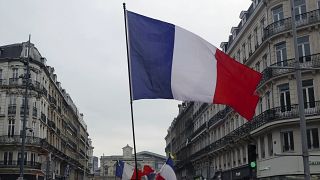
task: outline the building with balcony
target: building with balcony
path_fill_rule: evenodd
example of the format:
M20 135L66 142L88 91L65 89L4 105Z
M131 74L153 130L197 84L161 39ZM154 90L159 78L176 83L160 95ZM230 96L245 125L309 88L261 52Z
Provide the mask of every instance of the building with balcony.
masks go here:
M25 42L11 45L0 46L0 179L11 180L16 180L19 176L19 167L21 155L21 134L25 105L26 107L26 138L24 160L24 178L29 180L54 179L82 179L85 172L89 174L87 162L89 157L87 151L90 150L87 127L83 119L83 114L79 113L69 94L61 87L61 83L57 80L57 76L54 72L54 68L46 65L46 60L40 53L34 45L30 43L30 75L28 95L28 101L25 103L24 95L26 84L25 76L26 68L22 61L27 58L29 43Z
M102 156L101 155L100 162L100 177L95 177L95 179L102 179L106 180L111 179L115 179L116 163L119 159L127 163L133 167L135 166L135 160L134 155L132 152L133 148L128 145L127 145L121 149L123 149L123 155ZM143 169L144 165L148 165L154 169L154 170L159 171L165 162L166 161L166 157L158 154L146 151L142 151L137 153L138 169Z
M301 139L299 124L299 113L295 73L293 69L276 69L271 66L294 67L294 57L293 35L291 26L292 20L296 24L300 66L307 69L302 70L302 85L307 127L307 143L310 155L309 162L312 178L320 180L320 149L319 145L320 111L320 71L312 68L320 68L320 0L294 0L294 9L297 17L291 17L291 0L253 0L251 5L247 10L240 13L240 23L231 29L231 34L226 42L221 43L222 50L238 61L262 73L263 78L257 88L260 99L256 109L255 117L249 122L240 116L228 106L193 102L183 102L179 107L179 113L170 126L166 138L166 152L170 152L174 155L176 162L175 168L178 179L204 178L209 179L249 179L256 178L265 180L274 179L304 179L304 173L302 156ZM250 167L250 162L255 162L257 167Z

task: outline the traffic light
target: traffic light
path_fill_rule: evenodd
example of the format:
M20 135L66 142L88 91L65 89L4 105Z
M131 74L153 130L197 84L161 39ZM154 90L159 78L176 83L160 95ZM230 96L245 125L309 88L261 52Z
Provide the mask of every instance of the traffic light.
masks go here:
M256 145L253 144L249 144L248 147L248 164L249 162L248 166L249 165L251 177L255 176L257 167L256 156L257 156L256 151Z

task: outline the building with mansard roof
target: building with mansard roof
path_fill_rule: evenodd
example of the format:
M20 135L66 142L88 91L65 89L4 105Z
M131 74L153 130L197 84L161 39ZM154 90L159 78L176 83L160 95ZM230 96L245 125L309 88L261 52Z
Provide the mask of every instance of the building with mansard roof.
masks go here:
M25 76L26 68L22 60L28 57L29 43L24 42L10 45L0 46L0 179L7 180L16 180L19 176L19 163L21 156L21 132L25 106L27 110L26 115L26 138L24 160L24 178L30 180L53 179L82 179L84 174L89 174L88 165L88 155L87 151L90 149L87 126L84 120L84 116L79 112L70 95L63 89L54 72L54 68L47 65L46 60L40 53L34 45L30 43L30 75L28 95L28 101L25 103L24 96L26 84Z
M304 174L302 154L296 79L294 69L276 69L271 67L294 67L295 50L293 44L292 20L297 25L297 37L299 56L299 65L305 68L302 72L302 85L307 127L307 144L309 152L309 165L313 179L320 179L320 148L319 144L320 112L320 71L312 68L320 68L320 0L295 0L293 5L296 17L291 18L291 0L253 0L251 6L245 11L240 12L240 23L231 29L231 34L226 42L221 43L222 50L238 61L262 73L263 77L257 88L260 99L256 109L255 116L252 121L248 122L229 107L222 105L216 105L193 102L185 102L179 105L179 113L170 126L166 138L166 151L172 153L176 159L176 172L178 179L260 179L264 180L275 179L304 179Z
M100 179L114 179L115 177L116 165L116 161L121 160L130 165L134 167L135 165L135 160L134 155L132 152L133 148L128 145L127 145L121 149L123 150L123 155L102 156L101 155L100 162ZM166 157L158 154L147 151L142 151L137 153L138 169L142 169L144 165L148 165L154 169L154 170L159 171L165 162L166 161Z

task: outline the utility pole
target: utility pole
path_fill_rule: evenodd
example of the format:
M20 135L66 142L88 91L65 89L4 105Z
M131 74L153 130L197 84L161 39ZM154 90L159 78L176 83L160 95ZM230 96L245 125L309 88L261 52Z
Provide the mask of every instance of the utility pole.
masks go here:
M30 75L30 71L29 62L31 45L30 41L31 37L31 35L29 35L28 46L27 54L27 58L22 60L23 63L26 67L26 73L24 76L25 84L24 103L24 109L23 124L21 134L22 141L21 148L20 168L20 177L17 179L22 180L24 179L24 162L25 158L24 156L25 152L25 148L26 130L26 120L28 104L28 92Z
M295 57L295 65L296 71L295 71L297 87L298 103L299 106L300 124L301 141L302 145L302 153L304 170L304 174L305 180L310 180L311 176L310 177L309 157L308 149L307 144L306 123L305 116L303 94L301 78L301 71L299 61L299 55L297 43L296 21L295 19L296 17L294 6L294 0L291 0L291 6L292 26L292 30L294 43Z

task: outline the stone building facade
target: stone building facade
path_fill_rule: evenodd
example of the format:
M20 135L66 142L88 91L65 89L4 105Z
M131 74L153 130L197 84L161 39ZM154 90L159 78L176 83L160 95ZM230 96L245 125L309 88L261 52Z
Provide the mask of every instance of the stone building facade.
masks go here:
M27 106L26 119L26 136L24 170L24 177L29 180L44 179L82 179L84 173L88 174L87 166L88 156L87 151L89 148L87 126L84 121L83 116L79 111L69 95L58 80L53 67L46 65L46 60L33 44L25 43L19 43L10 45L0 46L0 179L11 180L16 180L19 175L19 160L21 156L21 133L24 114L24 107ZM28 93L28 101L24 102L24 95L26 84L25 78L26 68L23 62L27 57L30 48L30 81Z
M294 67L294 55L293 36L291 22L295 21L297 28L297 37L300 67L309 68L302 71L302 81L304 102L307 125L307 143L308 147L311 173L314 179L320 179L319 119L320 115L320 73L318 69L320 65L320 0L294 0L294 10L298 16L291 18L291 0L253 0L251 5L247 10L240 13L240 23L231 29L231 34L227 42L220 43L222 50L238 61L262 73L264 77L256 89L260 97L255 116L251 122L246 121L229 107L222 105L216 105L193 102L185 102L179 105L179 114L174 120L168 130L166 151L172 153L176 158L176 172L179 179L250 179L254 178L263 179L303 179L303 167L299 121L299 113L295 73L293 69L276 69L271 67ZM252 160L256 162L256 168L249 167Z
M101 156L100 161L100 178L97 177L97 179L114 179L115 177L116 165L117 160L121 160L133 166L134 168L135 164L135 160L134 155L132 152L133 148L128 145L122 148L124 153L121 155L105 156ZM148 165L154 169L154 170L159 171L165 162L166 161L166 157L158 154L146 151L142 151L137 153L138 169L142 169L144 165Z

